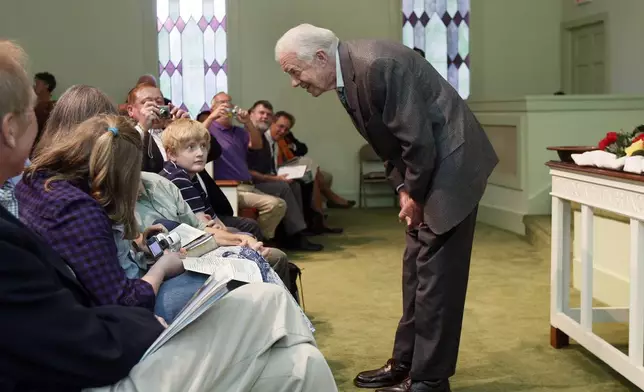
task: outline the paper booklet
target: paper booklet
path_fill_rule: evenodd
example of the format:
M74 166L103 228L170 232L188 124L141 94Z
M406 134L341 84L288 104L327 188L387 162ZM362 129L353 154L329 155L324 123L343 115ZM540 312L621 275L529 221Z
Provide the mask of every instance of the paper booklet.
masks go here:
M207 266L213 272L210 277L185 306L176 318L161 334L145 353L141 359L142 361L157 350L164 344L179 332L213 306L217 301L236 288L251 282L262 282L262 275L258 266L254 263L247 260L232 258L220 258L213 261ZM204 267L197 267L205 270L206 266L204 263ZM191 265L189 260L186 264Z
M187 257L183 260L184 268L190 271L210 275L210 277L185 306L176 318L148 349L141 360L146 358L157 350L170 339L212 307L217 301L236 288L245 284L263 282L277 284L288 292L283 282L271 267L268 262L255 251L247 247L234 246L230 247L220 247L200 257ZM311 332L315 332L315 328L291 295L288 296L298 308L304 320Z
M284 166L280 167L277 171L277 176L287 175L286 179L300 179L304 177L306 173L307 169L307 165L295 165L291 166Z

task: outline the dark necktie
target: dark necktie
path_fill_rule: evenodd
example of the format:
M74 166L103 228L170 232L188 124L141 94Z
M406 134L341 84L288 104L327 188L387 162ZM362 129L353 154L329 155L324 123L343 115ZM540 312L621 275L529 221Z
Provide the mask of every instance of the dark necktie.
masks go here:
M337 89L337 93L340 100L343 105L348 112L350 108L348 104L348 100L346 95L346 91L344 87L338 87Z

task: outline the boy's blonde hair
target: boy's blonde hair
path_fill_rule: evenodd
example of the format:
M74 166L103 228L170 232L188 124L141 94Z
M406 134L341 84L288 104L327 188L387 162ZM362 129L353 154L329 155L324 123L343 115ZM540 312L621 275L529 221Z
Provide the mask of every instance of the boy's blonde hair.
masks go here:
M162 143L167 152L176 153L182 149L187 147L187 145L195 141L205 143L207 151L210 146L210 135L207 128L201 123L197 121L189 119L179 119L174 121L163 131L162 138Z

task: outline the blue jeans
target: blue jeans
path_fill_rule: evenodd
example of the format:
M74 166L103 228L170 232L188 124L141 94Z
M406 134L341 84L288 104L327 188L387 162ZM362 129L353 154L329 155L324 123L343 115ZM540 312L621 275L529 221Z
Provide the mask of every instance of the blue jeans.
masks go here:
M166 322L171 323L196 292L205 282L210 276L189 271L187 271L182 274L168 280L161 285L156 297L155 314L166 320Z

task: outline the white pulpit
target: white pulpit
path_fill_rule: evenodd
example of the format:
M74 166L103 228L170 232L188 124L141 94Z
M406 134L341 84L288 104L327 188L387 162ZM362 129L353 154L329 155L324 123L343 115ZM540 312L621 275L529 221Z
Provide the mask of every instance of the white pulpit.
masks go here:
M551 332L551 345L558 349L568 344L568 337L572 338L637 386L644 389L644 199L644 176L615 171L584 167L562 162L549 162L552 188L551 308L550 312ZM630 292L628 305L621 307L593 307L593 208L597 208L627 217L630 222ZM580 308L570 308L569 299L571 280L571 201L581 204L581 226L574 230L580 230L579 243L581 263ZM600 337L593 333L592 324L607 322L629 323L628 355L623 353Z

